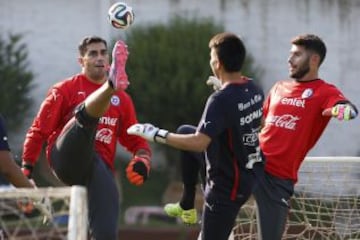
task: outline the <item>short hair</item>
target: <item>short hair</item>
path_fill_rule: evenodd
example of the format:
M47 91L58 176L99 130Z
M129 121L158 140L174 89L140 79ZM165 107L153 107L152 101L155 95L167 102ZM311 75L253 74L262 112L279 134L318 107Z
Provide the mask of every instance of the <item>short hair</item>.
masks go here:
M305 35L300 35L293 38L291 41L292 44L304 47L307 50L313 51L314 52L320 56L320 60L319 65L321 65L321 64L325 58L326 54L326 46L322 39L319 37L313 34L303 34Z
M234 72L241 71L244 63L246 54L246 50L244 45L241 39L236 35L232 33L227 32L223 32L215 35L211 39L209 43L209 48L214 48L218 58L224 67L225 70L229 72Z
M87 50L88 45L89 45L93 43L104 43L107 49L107 42L103 39L101 37L95 36L87 36L83 38L79 44L78 49L80 55L83 56L84 56Z

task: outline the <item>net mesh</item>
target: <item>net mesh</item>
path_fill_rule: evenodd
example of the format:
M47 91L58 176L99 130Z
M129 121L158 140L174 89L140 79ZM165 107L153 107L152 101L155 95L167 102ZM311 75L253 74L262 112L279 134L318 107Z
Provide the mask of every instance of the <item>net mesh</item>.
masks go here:
M299 173L299 181L296 185L295 189L295 193L291 202L291 208L288 221L283 238L288 240L293 239L304 239L347 240L360 239L360 158L354 157L308 157L303 163ZM243 207L238 217L231 239L260 239L257 233L256 212L256 206L254 200L250 199Z
M14 239L18 240L27 239L55 239L80 239L78 240L86 239L87 231L87 219L86 190L82 187L75 186L75 187L48 188L28 189L2 189L0 192L0 240L7 239Z

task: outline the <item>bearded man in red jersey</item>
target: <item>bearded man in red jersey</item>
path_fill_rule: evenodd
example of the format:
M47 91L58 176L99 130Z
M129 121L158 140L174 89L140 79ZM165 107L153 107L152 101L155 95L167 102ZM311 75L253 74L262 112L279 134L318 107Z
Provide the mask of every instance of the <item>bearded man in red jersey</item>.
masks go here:
M114 167L114 160L117 141L134 155L127 168L127 176L132 184L141 185L146 179L149 173L151 152L148 143L140 137L128 135L126 129L137 122L135 110L131 97L124 91L128 84L125 66L128 55L127 46L121 41L116 42L112 54L112 63L109 70L109 55L106 41L99 37L90 36L84 38L78 46L79 56L78 61L82 69L80 73L56 84L50 89L26 136L24 144L22 170L30 178L33 167L39 156L44 142L48 143L46 153L50 166L58 178L67 185L82 185L86 187L88 195L89 215L89 221L92 238L98 239L118 239L117 223L119 214L119 196L113 175Z
M326 47L323 41L317 35L305 34L292 39L290 53L288 60L290 80L276 82L270 91L264 103L264 125L259 136L261 148L266 158L265 175L260 181L258 188L254 192L258 208L261 240L281 240L284 231L290 206L289 201L294 192L294 186L297 181L300 166L305 157L321 136L331 117L341 120L349 120L355 118L358 112L355 106L333 85L328 83L319 77L318 70L326 55Z

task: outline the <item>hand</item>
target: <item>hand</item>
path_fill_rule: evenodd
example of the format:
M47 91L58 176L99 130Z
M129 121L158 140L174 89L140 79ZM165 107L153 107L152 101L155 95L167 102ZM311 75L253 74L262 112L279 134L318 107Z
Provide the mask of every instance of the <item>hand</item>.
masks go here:
M127 133L130 135L136 135L141 137L149 141L157 142L162 143L166 143L166 138L168 133L169 133L167 130L161 129L152 125L153 124L147 124L149 123L143 124L138 123L131 126L127 129Z
M126 169L126 175L130 183L135 184L133 185L139 186L143 184L148 177L150 170L150 160L146 157L139 156L135 156L129 163Z
M215 91L218 91L221 87L221 82L217 77L213 76L209 76L208 81L207 79L206 83L208 86L212 86Z
M32 179L33 165L23 160L22 162L22 166L21 169L23 173L27 178Z
M323 116L331 116L336 118L339 120L349 120L355 118L357 115L357 113L355 109L349 104L336 104L334 107L326 109L323 112Z

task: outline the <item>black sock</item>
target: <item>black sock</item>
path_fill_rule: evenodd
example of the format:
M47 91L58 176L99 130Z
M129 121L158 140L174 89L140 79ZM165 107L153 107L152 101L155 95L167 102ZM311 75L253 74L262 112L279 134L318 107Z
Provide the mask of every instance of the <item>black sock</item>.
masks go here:
M184 188L182 197L180 201L180 205L182 209L187 210L194 208L195 195L196 191L196 185L192 185L192 184L190 185L184 185Z

